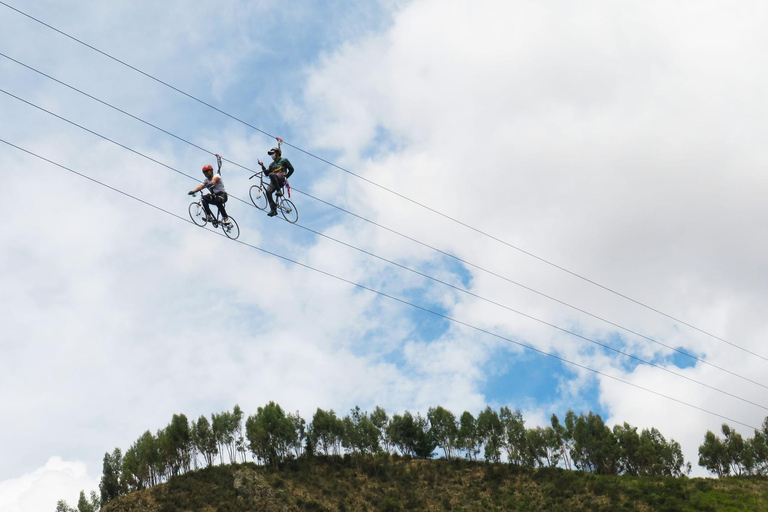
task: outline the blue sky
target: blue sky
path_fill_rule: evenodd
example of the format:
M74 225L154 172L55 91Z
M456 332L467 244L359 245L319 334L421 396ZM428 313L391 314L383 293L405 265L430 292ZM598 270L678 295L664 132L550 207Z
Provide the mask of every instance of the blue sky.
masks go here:
M765 221L764 86L762 4L746 2L726 11L718 2L670 6L666 3L590 1L576 6L555 2L441 1L313 2L164 2L79 2L36 1L15 6L303 150L284 149L297 171L291 182L303 226L467 290L485 302L231 201L228 206L247 242L587 367L753 426L761 424L766 412L666 372L639 364L489 302L495 302L758 403L768 402L765 389L703 365L525 289L514 282L760 382L766 362L512 248L510 244L760 354L766 326ZM128 447L143 431L160 429L178 412L193 418L241 406L248 415L271 400L308 418L318 406L343 414L351 408L422 411L439 404L458 414L490 406L520 408L529 426L548 423L551 413L598 411L610 425L625 422L677 439L691 463L706 429L718 430L722 419L602 377L193 228L2 144L0 154L13 179L4 206L25 221L6 223L0 234L0 324L0 402L3 416L25 421L4 423L0 444L0 509L35 510L97 486L104 451ZM252 170L275 141L0 5L0 51ZM195 182L3 94L0 98L0 137L183 216ZM0 87L196 178L213 157L0 57ZM502 244L307 155L311 153L498 238ZM222 173L230 195L248 198L249 173L226 162ZM305 192L386 227L390 232L314 200ZM472 263L466 265L398 235L394 231Z

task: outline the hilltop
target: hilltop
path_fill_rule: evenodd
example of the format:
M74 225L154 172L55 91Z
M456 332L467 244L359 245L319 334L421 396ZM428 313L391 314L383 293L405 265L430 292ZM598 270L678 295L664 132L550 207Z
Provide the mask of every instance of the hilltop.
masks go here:
M118 497L104 506L101 512L249 511L397 511L401 510L462 511L516 510L529 511L768 511L768 478L755 476L714 479L599 475L556 468L530 468L498 463L473 462L461 460L418 460L396 457L316 457L294 461L271 468L250 463L215 466L186 473L159 485Z

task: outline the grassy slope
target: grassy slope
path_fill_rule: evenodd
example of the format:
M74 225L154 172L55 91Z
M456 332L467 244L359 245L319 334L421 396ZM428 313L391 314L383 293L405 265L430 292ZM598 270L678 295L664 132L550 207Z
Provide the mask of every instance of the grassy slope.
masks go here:
M152 489L132 493L113 501L103 508L103 512L258 511L289 511L302 510L355 511L442 510L483 511L493 510L574 511L768 511L768 478L684 479L599 476L555 468L536 470L505 465L438 460L433 461L372 459L358 461L336 458L294 462L274 471L250 464L215 467L188 473Z

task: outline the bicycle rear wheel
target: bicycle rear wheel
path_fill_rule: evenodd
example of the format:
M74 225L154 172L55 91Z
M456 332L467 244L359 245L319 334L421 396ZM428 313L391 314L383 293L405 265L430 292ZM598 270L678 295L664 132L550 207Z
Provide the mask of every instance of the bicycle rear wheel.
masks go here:
M193 223L201 227L205 226L207 222L205 211L200 202L194 202L189 205L189 214Z
M288 199L284 199L279 203L279 208L282 215L288 222L292 223L296 223L298 219L298 212L294 204Z
M233 217L229 216L230 224L219 223L222 229L227 237L234 240L238 238L240 233L239 227L237 223Z
M261 186L257 185L250 186L249 194L254 206L263 211L267 208L268 203L265 191Z

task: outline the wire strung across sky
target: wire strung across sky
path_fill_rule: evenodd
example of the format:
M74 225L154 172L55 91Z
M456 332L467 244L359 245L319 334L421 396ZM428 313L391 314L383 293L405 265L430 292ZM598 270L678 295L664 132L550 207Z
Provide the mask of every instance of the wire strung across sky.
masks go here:
M540 319L474 293L470 291L383 257L300 224L294 224L298 227L319 236L330 240L410 272L491 304L553 328L643 364L666 372L694 383L762 409L768 410L765 406L674 371L649 361L643 359L577 333ZM198 182L198 179L140 152L128 147L30 102L16 96L0 88L1 92L64 121L147 159L170 170ZM234 199L250 206L256 207L249 202L232 195ZM755 383L763 387L768 387L759 383Z
M292 190L364 221L458 261L553 301L646 340L685 356L695 361L712 367L746 381L768 389L768 386L742 375L700 358L682 349L664 343L570 304L470 262L371 220L296 188ZM20 61L0 52L1 56L49 79L134 119L174 138L211 155L215 153L175 134L98 98ZM136 153L135 151L84 127L5 91L1 91L19 100L124 148ZM154 159L148 158L154 162L197 181L197 179L168 166ZM258 172L231 160L222 159L249 172ZM380 259L377 255L369 253L354 246L349 246L355 249ZM233 195L233 198L247 205L252 204ZM501 306L524 316L528 316L523 313ZM313 231L317 235L327 237L327 235ZM538 319L532 318L538 322L547 323ZM580 335L566 331L579 337ZM385 260L394 265L398 264ZM554 325L555 329L562 329ZM336 239L338 243L345 244Z
M670 396L591 368L556 355L479 327L375 289L347 279L249 243L237 239L232 241L247 247L315 272L338 280L389 299L441 318L451 322L511 343L545 356L553 358L565 363L630 386L688 407L755 430L759 428ZM191 221L168 210L107 184L5 140L0 138L0 142L67 171L152 208L194 226ZM224 234L206 229L204 231L226 238Z
M624 299L676 322L729 345L744 352L768 362L768 358L707 331L613 289L510 243L504 240L431 207L371 180L365 177L284 140L283 144L372 185L455 223L566 273ZM277 137L213 105L190 94L75 37L1 0L0 4L82 45L130 69L234 120L256 131L272 138Z

